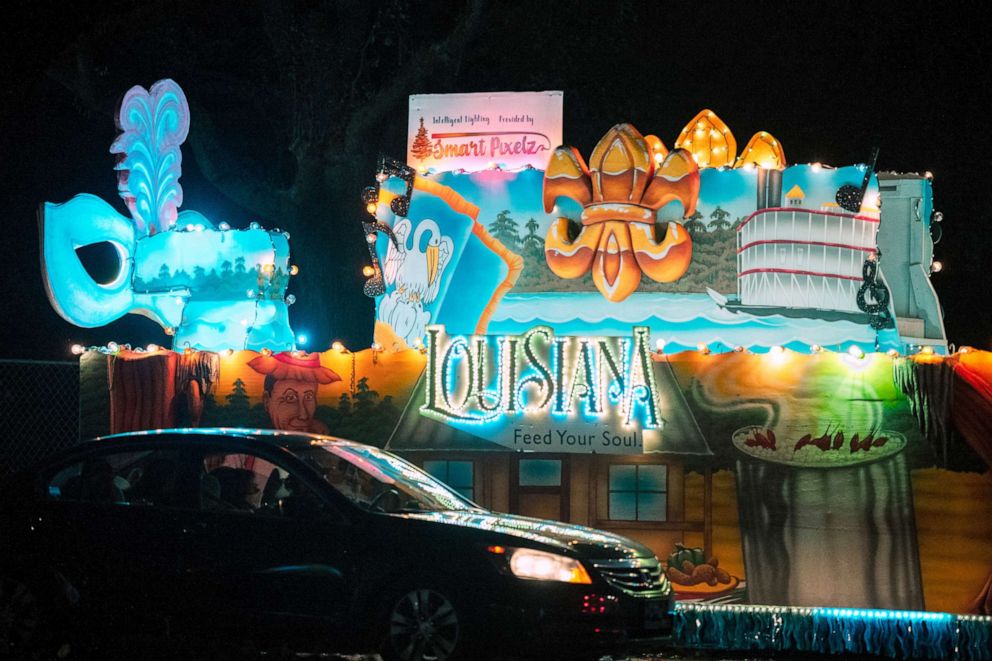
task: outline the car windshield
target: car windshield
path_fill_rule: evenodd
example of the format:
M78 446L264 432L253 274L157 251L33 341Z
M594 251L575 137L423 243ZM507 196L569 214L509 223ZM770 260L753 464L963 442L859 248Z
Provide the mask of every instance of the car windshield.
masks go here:
M395 456L372 447L346 444L330 441L313 440L309 445L291 449L297 456L320 473L331 486L358 506L371 511L394 512L425 512L481 509L447 486L415 466Z

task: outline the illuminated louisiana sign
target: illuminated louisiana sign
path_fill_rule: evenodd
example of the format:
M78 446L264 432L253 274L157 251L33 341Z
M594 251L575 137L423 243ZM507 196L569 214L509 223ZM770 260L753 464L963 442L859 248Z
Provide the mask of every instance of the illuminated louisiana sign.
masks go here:
M486 439L517 449L575 452L601 451L638 453L659 442L663 423L661 394L651 356L649 328L636 326L629 337L588 337L556 336L549 326L537 326L520 335L447 336L443 326L427 326L427 362L421 414Z

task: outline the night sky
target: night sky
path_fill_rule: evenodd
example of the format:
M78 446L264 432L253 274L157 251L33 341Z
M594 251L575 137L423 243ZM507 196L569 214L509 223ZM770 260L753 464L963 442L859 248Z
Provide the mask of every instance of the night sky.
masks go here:
M625 120L671 144L685 123L704 107L712 108L732 129L741 147L756 130L768 130L783 143L788 161L844 165L868 160L873 146L880 147L880 171L934 172L935 207L944 213L944 237L934 250L945 269L932 280L943 304L949 342L992 349L992 314L986 270L992 258L986 177L990 162L990 43L981 3L760 3L611 3L518 2L485 4L455 59L432 59L465 19L465 4L394 1L373 5L365 24L369 35L353 53L311 44L301 57L309 74L324 71L332 81L313 102L326 105L328 144L348 144L348 152L332 155L343 173L329 192L327 215L270 218L247 198L235 199L226 183L210 178L190 148L183 147L184 207L243 228L252 220L293 230L292 247L305 240L310 248L296 263L323 275L320 280L297 279L290 291L327 311L326 321L314 329L304 304L290 308L294 328L315 337L309 348L322 349L336 338L355 348L372 342L372 302L361 294L361 266L368 260L359 222L364 214L359 189L371 181L378 153L405 156L406 94L509 90L564 89L564 139L586 155L609 126ZM234 173L240 169L276 186L292 178L287 83L296 73L276 59L272 31L250 2L58 3L48 0L4 8L0 97L1 205L4 231L2 356L6 358L68 360L70 344L168 342L155 323L134 314L100 329L77 329L54 313L43 290L38 254L37 207L44 201L62 202L80 192L96 193L124 213L108 148L115 136L112 111L128 87L171 76L183 86L194 107L191 131L198 131L197 104L220 126ZM343 15L347 3L286 2L301 41L355 27ZM412 80L367 139L350 140L334 132L367 104L380 103L392 84ZM96 81L89 89L116 91L88 99L73 81ZM93 57L79 58L81 42Z

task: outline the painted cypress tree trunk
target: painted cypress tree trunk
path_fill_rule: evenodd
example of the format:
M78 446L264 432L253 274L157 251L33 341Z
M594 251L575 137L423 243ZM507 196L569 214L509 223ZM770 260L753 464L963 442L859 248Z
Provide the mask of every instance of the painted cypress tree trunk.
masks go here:
M923 609L923 601L911 487L904 451L874 461L830 468L808 468L784 465L746 456L737 459L738 493L749 602L757 604L903 609Z

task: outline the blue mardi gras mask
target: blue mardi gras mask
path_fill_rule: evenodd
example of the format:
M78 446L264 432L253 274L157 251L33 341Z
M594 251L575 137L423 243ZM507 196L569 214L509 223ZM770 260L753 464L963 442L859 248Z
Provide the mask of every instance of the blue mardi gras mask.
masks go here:
M136 85L123 97L116 121L121 132L109 150L118 156L118 189L130 212L130 219L96 196L83 193L62 204L45 203L41 212L42 270L47 292L54 308L68 321L82 327L100 327L128 313L144 314L175 334L175 347L217 351L229 348L288 350L295 349L285 296L290 274L288 234L259 228L254 222L248 230L231 230L222 222L218 228L198 211L177 211L183 200L181 184L181 146L189 130L189 110L184 93L173 80L161 80L148 90ZM79 247L105 242L117 249L119 270L111 282L99 283L91 277L75 252Z

